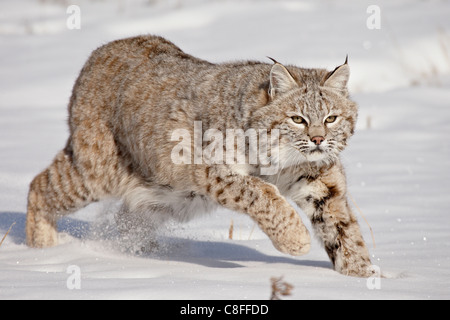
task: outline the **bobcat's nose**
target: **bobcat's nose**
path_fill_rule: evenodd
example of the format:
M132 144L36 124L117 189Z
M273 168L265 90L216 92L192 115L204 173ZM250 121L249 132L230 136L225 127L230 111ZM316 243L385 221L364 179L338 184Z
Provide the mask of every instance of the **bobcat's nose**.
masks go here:
M325 139L324 137L320 136L314 136L316 137L312 137L311 140L313 142L317 145L320 145Z

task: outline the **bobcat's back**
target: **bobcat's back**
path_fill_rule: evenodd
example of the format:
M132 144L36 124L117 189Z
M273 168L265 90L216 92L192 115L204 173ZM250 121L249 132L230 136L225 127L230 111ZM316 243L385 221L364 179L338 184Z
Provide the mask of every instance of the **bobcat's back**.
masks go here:
M194 121L201 121L205 132L209 127L224 130L228 128L246 128L252 110L245 108L246 105L264 106L268 101L267 91L268 87L267 75L271 65L253 62L244 62L229 64L213 64L193 57L185 53L172 43L160 37L150 36L142 36L112 42L94 51L76 81L69 107L69 121L73 144L94 144L100 141L104 144L104 137L95 129L99 127L107 128L113 135L115 144L110 146L128 166L128 170L134 171L146 179L153 179L162 184L192 184L191 177L183 171L189 168L174 166L170 158L172 149L178 143L170 141L173 131L177 129L185 129L194 137ZM91 128L82 135L82 142L76 143L77 131L87 127Z

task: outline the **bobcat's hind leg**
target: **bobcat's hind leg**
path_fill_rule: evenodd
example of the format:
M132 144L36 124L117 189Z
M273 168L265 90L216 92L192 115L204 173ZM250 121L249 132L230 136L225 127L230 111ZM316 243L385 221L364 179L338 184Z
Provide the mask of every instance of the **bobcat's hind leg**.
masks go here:
M117 196L121 181L125 179L125 168L127 164L120 159L114 137L107 126L99 122L85 121L76 124L72 124L71 135L65 148L57 154L52 164L40 174L34 178L30 186L28 202L26 230L27 244L32 247L49 247L57 244L57 236L56 223L58 218L82 208L92 202L100 200L108 196Z
M27 208L26 231L26 240L28 245L32 247L48 247L56 245L58 241L57 226L57 221L58 217L74 211L83 207L95 199L92 192L83 180L83 178L73 164L71 153L66 150L63 150L58 153L53 162L50 166L34 178L30 185Z

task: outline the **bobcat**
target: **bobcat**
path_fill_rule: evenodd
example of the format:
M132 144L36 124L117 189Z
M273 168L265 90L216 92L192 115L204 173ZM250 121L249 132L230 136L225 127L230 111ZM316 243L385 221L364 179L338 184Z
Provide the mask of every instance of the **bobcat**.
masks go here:
M310 250L310 236L299 215L286 199L290 198L306 213L332 262L335 270L346 275L365 277L372 275L370 258L356 220L346 199L346 181L339 155L354 131L358 106L349 99L347 87L349 68L347 62L330 72L323 69L306 69L274 63L270 64L251 61L215 64L190 56L164 38L148 35L114 41L95 50L83 68L74 86L68 109L70 134L65 148L57 154L52 164L31 182L28 198L26 232L28 245L32 247L56 246L58 239L56 225L57 219L92 202L111 197L122 199L122 207L115 216L120 231L133 233L142 225L152 229L169 219L185 220L220 206L249 215L267 235L278 250L291 255L302 255ZM269 151L269 159L278 165L273 174L262 174L263 163L211 163L207 161L179 162L173 160L174 148L185 143L183 151L197 153L193 146L172 138L174 131L181 129L195 137L194 122L202 125L200 135L211 128L224 132L230 129L265 129L268 133L279 132L278 151Z

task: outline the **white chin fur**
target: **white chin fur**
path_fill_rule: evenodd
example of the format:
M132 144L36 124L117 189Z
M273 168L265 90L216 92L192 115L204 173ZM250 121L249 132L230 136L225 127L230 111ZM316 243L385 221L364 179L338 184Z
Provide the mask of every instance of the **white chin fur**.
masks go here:
M327 157L327 153L323 152L312 152L314 153L310 153L306 154L306 157L307 161L312 162L325 160Z
M291 147L280 147L280 150L277 159L271 159L279 164L279 168L286 168L303 164L309 162L319 162L321 161L328 162L332 161L331 156L327 152L323 152L303 153L298 150Z

